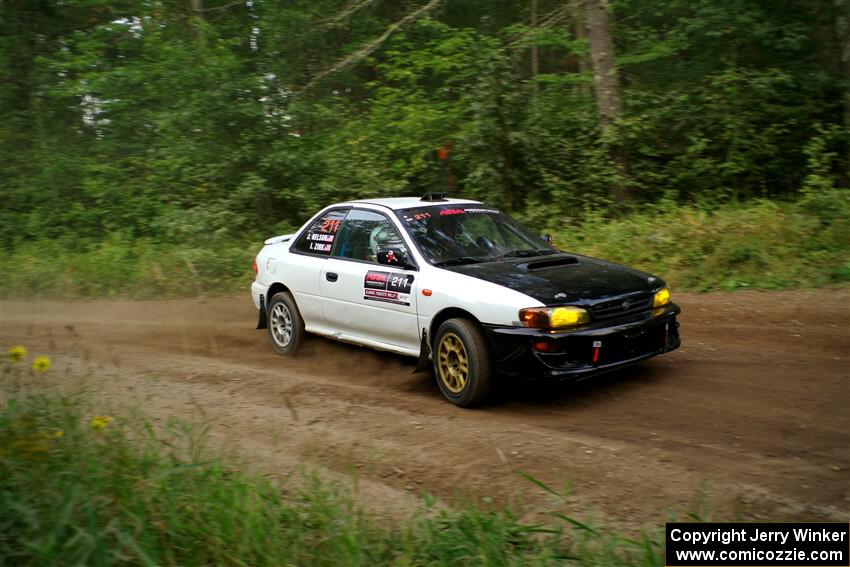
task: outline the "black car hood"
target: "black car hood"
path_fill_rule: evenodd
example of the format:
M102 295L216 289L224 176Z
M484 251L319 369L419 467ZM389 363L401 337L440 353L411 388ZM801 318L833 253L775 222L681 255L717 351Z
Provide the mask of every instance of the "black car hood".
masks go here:
M663 281L647 274L621 265L592 258L569 254L557 254L532 258L515 259L442 267L451 271L497 284L527 295L548 306L554 305L594 303L601 299L655 290L664 285Z

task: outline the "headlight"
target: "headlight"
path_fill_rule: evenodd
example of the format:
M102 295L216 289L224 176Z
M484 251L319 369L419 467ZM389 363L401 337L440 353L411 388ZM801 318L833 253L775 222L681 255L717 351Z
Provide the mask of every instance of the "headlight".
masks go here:
M655 293L653 304L653 308L661 307L669 303L671 299L671 293L668 287L664 287Z
M590 320L589 315L586 310L573 306L562 306L564 307L544 308L530 308L519 310L519 319L522 325L530 328L551 329L558 329L588 323Z

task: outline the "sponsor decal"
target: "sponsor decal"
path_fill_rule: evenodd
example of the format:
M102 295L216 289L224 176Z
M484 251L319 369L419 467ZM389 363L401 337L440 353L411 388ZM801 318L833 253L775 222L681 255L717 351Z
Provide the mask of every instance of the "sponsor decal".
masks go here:
M387 302L408 306L410 305L410 296L414 276L410 274L401 274L395 273L369 270L364 279L364 299L367 300Z
M448 208L439 210L439 216L452 216L470 214L498 214L499 210L487 208ZM407 223L411 223L427 221L432 218L432 212L418 212L416 213L405 213L402 218Z
M494 209L480 208L465 208L461 209L444 209L440 211L440 216L446 216L466 214L496 214L500 211Z

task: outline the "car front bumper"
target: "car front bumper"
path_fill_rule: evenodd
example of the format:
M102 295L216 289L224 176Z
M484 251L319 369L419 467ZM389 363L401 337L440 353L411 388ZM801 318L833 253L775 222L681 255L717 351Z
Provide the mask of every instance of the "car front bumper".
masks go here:
M674 350L680 346L679 324L676 318L681 309L673 303L620 321L591 324L569 331L556 331L489 325L484 326L495 360L497 371L503 375L519 378L537 378L576 381Z

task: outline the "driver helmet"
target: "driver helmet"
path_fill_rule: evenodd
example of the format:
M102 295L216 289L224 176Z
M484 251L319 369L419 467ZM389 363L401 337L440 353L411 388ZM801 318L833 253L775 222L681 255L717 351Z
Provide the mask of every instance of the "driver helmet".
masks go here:
M439 220L442 222L437 223L434 228L437 235L443 239L447 239L456 243L465 233L463 227L460 222L452 218L447 217Z
M397 232L392 226L386 225L380 225L373 229L370 235L370 244L373 255L377 255L378 250L383 249L394 248L398 249L403 247L403 243Z

